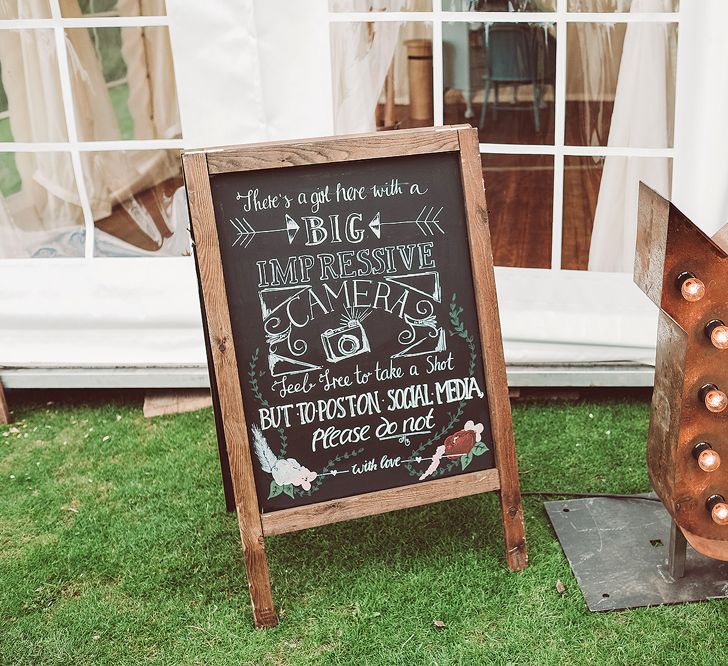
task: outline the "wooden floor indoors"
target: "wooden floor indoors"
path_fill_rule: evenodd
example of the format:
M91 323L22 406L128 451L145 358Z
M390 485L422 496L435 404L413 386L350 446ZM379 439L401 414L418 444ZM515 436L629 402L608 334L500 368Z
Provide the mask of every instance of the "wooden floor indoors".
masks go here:
M554 165L551 155L513 155L482 154L483 172L490 218L495 265L540 268L551 267L551 253ZM566 157L564 175L562 268L583 270L587 269L590 240L603 163L602 159L589 157ZM528 110L500 110L495 120L489 111L479 139L484 143L553 144L553 103L546 103L541 110L541 131L536 133L532 113ZM595 105L569 101L566 111L566 144L571 145L606 145L612 105L606 103ZM445 124L469 123L476 126L480 117L480 104L473 105L474 117L466 120L464 104L445 104ZM432 119L414 121L409 118L409 106L399 104L396 108L397 126L402 128L432 125Z

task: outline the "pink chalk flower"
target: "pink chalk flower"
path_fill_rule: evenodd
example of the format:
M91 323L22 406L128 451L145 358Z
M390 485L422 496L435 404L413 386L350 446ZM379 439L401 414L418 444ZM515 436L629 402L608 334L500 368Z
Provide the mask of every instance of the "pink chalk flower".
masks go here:
M480 442L482 438L482 434L484 430L484 425L480 423L475 424L473 420L469 420L464 424L464 429L472 431L475 435L475 441Z

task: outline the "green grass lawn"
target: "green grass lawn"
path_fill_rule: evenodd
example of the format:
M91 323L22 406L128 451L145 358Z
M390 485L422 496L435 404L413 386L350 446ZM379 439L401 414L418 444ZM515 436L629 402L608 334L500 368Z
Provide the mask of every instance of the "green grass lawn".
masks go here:
M538 497L527 497L524 504L531 566L516 575L505 569L496 495L491 494L270 538L267 543L275 599L282 618L278 629L253 631L236 519L224 511L211 410L144 420L138 400L46 402L47 397L14 395L16 424L0 427L0 650L0 664L355 664L519 664L719 665L728 663L726 632L728 604L722 601L594 615L587 610ZM649 404L638 401L516 404L514 415L523 489L629 493L649 490L643 455ZM563 596L554 589L558 578L567 586ZM443 630L432 625L435 618L447 623Z

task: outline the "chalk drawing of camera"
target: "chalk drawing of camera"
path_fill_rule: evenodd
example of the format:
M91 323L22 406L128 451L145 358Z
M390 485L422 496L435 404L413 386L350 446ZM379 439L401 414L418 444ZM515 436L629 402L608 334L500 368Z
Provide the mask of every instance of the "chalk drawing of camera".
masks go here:
M370 345L364 329L360 321L354 320L350 320L344 325L335 329L328 329L321 334L321 338L326 357L329 362L335 363L370 351Z

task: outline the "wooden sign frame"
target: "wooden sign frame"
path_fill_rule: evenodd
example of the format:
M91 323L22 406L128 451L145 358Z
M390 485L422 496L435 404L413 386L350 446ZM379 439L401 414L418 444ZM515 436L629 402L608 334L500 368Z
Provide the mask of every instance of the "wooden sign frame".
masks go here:
M477 131L467 125L250 145L184 152L182 157L210 351L212 359L211 378L216 383L255 624L257 628L277 625L264 542L265 537L327 524L492 491L499 491L508 567L519 571L527 565L525 534L497 300ZM243 402L215 218L210 177L216 174L402 156L420 155L446 152L459 153L459 159L476 305L496 468L317 503L265 513L259 511Z

